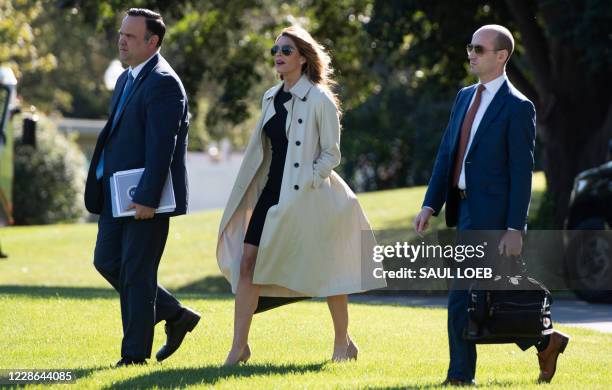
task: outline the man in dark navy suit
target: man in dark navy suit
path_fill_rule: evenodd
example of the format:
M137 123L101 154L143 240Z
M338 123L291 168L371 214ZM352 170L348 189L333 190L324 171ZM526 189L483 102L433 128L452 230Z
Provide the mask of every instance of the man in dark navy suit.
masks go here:
M123 331L121 359L116 366L144 364L151 354L155 324L164 320L168 340L156 356L160 362L178 349L186 334L196 326L200 318L199 314L182 306L169 292L157 283L157 272L168 234L170 217L185 214L187 209L188 189L185 161L188 131L188 103L184 88L177 74L159 53L166 29L162 17L157 13L144 9L130 9L123 20L118 41L120 60L130 66L118 79L112 99L109 119L99 136L89 170L85 193L85 205L91 213L100 214L99 228L94 256L94 266L120 294ZM132 198L136 215L132 217L113 218L109 190L111 176L114 172L144 167L144 172ZM172 213L156 214L163 187L169 172L171 172L177 208Z
M449 122L442 139L422 208L414 222L417 233L421 234L428 226L429 217L437 216L446 203L446 222L449 227L457 226L459 231L478 230L502 231L497 249L500 256L519 256L522 250L522 235L525 231L530 201L535 139L535 106L509 82L505 73L505 67L514 49L514 41L510 32L502 25L486 25L475 32L467 49L471 72L479 78L479 83L460 90L453 105ZM450 290L448 301L448 327L450 362L445 384L456 385L470 384L474 381L476 365L476 345L462 338L467 321L468 291L458 288ZM537 349L540 368L539 381L550 382L555 372L558 355L564 350L569 340L566 335L550 329L550 333L538 340L518 344L524 350L535 344Z

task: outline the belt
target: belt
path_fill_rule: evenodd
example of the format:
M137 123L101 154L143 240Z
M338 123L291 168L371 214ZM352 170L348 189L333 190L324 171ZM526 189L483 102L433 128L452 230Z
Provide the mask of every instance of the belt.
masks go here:
M466 190L458 189L458 193L461 200L463 200L467 199L467 192Z

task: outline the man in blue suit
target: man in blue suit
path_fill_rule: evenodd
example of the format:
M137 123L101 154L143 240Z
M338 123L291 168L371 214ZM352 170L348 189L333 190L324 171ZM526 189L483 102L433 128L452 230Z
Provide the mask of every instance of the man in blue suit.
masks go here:
M121 359L116 366L144 364L151 354L155 323L166 321L167 342L155 356L160 362L178 349L186 334L196 326L200 318L199 314L182 306L169 292L157 283L157 272L168 234L170 217L185 214L187 209L188 188L185 162L189 119L187 98L181 80L159 52L165 32L165 25L160 15L147 9L130 9L123 20L118 41L120 60L130 66L118 79L111 102L109 119L99 136L90 166L86 185L85 202L87 209L94 214L100 214L99 228L94 256L94 266L120 294L123 334ZM109 190L111 176L114 172L144 167L144 172L133 196L134 217L113 218ZM155 214L164 184L171 171L177 208L170 214Z
M422 208L413 222L418 235L425 230L432 215L437 216L445 203L447 227L457 226L459 231L476 230L494 230L503 231L497 248L500 255L517 256L522 252L522 235L525 231L530 201L535 139L535 106L509 82L505 73L505 67L514 49L514 41L510 32L502 25L486 25L475 32L467 49L471 72L478 77L479 83L460 90L452 108L449 122L442 139ZM445 385L465 385L474 382L476 365L476 345L462 338L467 321L468 292L459 288L450 290L448 300L448 327L450 362ZM550 382L555 372L558 355L564 350L569 340L567 336L551 329L551 333L532 343L519 343L523 351L533 345L537 347L540 370L539 381Z

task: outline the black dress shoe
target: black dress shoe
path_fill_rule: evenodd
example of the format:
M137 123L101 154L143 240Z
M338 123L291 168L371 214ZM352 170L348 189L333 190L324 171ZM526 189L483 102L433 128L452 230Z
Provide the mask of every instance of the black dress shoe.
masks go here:
M456 379L451 378L447 378L444 382L441 383L441 386L447 386L462 387L475 386L476 384L474 380L470 381L464 381Z
M172 322L167 321L165 325L165 330L167 337L166 344L157 352L156 357L157 361L161 362L169 357L179 348L187 333L192 331L198 323L201 317L199 314L187 308L184 308L179 318Z
M115 365L116 368L125 367L135 365L145 365L147 364L145 360L137 359L133 359L126 357L122 357Z

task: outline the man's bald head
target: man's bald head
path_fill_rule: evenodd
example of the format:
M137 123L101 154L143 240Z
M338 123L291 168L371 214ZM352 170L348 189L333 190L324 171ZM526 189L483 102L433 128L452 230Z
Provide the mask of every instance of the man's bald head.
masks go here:
M493 24L480 27L474 34L481 32L494 33L493 40L496 50L506 50L508 55L507 54L506 64L514 51L514 40L510 31L506 27L499 25Z

